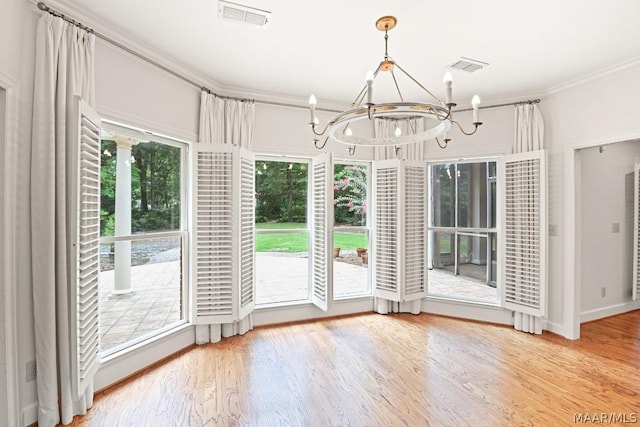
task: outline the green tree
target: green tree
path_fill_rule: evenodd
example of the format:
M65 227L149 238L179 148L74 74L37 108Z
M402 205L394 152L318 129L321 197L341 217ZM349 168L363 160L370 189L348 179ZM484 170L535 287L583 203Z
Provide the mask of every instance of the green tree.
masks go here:
M256 220L306 223L307 190L307 167L306 163L288 162L257 161L255 165L256 199Z
M367 203L367 183L366 166L362 165L344 165L338 164L334 166L334 190L335 222L339 224L344 223L355 225L362 225L366 224Z
M142 142L133 146L131 152L131 202L132 232L169 230L179 228L180 224L181 184L181 150L176 147L154 142ZM101 236L110 236L114 235L115 213L115 203L117 159L117 147L114 140L101 140Z

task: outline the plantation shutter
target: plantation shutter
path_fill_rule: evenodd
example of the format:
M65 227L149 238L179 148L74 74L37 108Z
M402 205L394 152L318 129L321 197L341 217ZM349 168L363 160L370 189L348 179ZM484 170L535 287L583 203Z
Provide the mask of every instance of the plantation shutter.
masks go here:
M640 160L636 160L634 167L634 222L633 245L633 271L632 294L633 301L638 301L638 296L640 292L640 282L639 278L640 270L640 193Z
M312 189L310 246L311 252L311 299L314 305L327 312L333 299L333 262L332 258L333 244L333 166L331 153L325 153L312 159Z
M235 194L239 198L240 224L240 253L238 258L240 262L239 268L240 284L239 307L239 320L245 317L254 309L255 303L255 236L254 232L255 226L255 161L253 153L241 148L237 157L239 165L240 179L240 191Z
M400 232L400 222L398 218L400 197L398 190L399 184L399 170L400 161L396 160L374 162L373 169L374 173L374 201L375 205L374 214L374 232L372 261L374 288L375 296L395 301L400 301L398 253Z
M374 161L374 198L375 202L374 219L373 258L375 296L397 302L405 302L425 297L427 292L427 275L426 260L427 238L427 167L423 162L403 160Z
M500 162L499 177L498 183L501 187L501 215L499 227L501 231L501 248L499 255L503 261L501 262L502 306L520 312L536 316L544 316L546 311L546 177L545 150L522 153L504 157Z
M77 211L71 213L77 230L77 240L73 246L74 251L72 255L75 266L74 277L76 285L76 292L70 292L71 300L71 324L76 326L71 330L72 380L73 394L79 398L86 390L99 366L100 349L98 307L98 283L100 270L99 255L100 223L100 165L101 139L100 116L87 104L79 98L74 116L74 125L77 129L76 138L73 142L77 148L76 157L72 161L77 164L77 193L71 196L76 198Z
M410 161L404 160L402 173L404 189L402 204L403 208L403 231L402 236L404 240L402 247L404 251L402 258L404 263L403 270L403 301L409 301L427 297L427 247L428 243L427 228L427 210L428 192L427 167L424 162Z
M201 143L193 145L193 220L192 259L193 309L194 323L199 324L229 323L241 319L254 308L254 258L253 254L254 238L253 229L254 215L253 158L250 152L230 144L211 144Z

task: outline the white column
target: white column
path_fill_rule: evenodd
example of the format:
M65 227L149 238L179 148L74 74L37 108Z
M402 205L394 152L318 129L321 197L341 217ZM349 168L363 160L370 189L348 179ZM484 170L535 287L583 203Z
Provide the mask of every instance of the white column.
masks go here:
M116 138L117 150L115 207L115 225L114 236L126 236L131 234L131 148L136 142L129 138ZM131 287L131 241L115 242L114 267L114 289L113 294L118 295L123 295L130 294L134 292Z

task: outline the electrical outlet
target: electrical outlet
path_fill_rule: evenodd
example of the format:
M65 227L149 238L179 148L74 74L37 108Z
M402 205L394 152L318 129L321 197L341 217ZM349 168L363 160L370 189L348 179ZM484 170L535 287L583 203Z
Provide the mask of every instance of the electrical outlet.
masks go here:
M604 297L602 298L606 297L606 287L602 287L601 290L601 297Z
M36 362L37 361L33 360L26 363L26 381L29 382L36 380L37 372Z

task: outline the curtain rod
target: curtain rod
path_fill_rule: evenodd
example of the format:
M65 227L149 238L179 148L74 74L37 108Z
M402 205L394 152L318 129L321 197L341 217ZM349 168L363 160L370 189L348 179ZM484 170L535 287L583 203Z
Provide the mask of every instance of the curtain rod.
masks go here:
M509 106L514 106L527 104L531 105L540 103L542 101L538 98L530 100L520 101L519 101L508 103L496 104L494 105L480 106L479 109L486 109L502 107ZM460 112L471 111L474 109L472 108L467 108L465 109L453 110L453 112Z
M155 60L148 57L92 29L58 11L53 9L43 2L37 2L38 9L60 18L69 23L95 35L97 37L125 51L134 56L155 66L180 79L210 94L212 94L220 98L242 101L249 101L269 105L297 108L307 108L307 106L271 101L246 99L237 97L219 95L201 84L169 68ZM540 99L521 101L494 105L480 106L479 109L485 109L524 104L536 104L540 102ZM339 113L342 111L326 108L317 108L315 110L335 113ZM472 111L472 107L467 109L454 110L454 112Z

